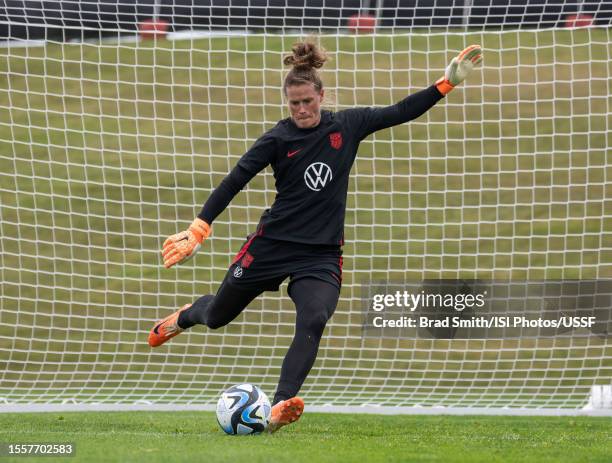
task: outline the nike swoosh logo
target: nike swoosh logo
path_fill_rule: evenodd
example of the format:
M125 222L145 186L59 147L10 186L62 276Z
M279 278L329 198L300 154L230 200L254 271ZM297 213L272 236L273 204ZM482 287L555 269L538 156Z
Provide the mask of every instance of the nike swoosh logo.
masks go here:
M299 149L294 151L290 151L287 153L287 157L289 157L289 158L295 155L301 151L303 149Z
M156 335L159 335L158 328L159 330L159 327L163 324L161 323L157 325L156 325L153 330Z

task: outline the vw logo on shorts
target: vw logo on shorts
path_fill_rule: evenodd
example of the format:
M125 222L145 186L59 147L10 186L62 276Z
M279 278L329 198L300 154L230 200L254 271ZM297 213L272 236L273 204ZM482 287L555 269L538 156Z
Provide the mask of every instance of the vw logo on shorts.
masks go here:
M238 266L234 268L233 275L235 278L239 278L243 275L243 271L242 267Z
M332 179L332 173L331 169L327 164L320 162L315 162L307 167L304 174L304 179L306 184L311 190L315 191L319 191L325 187Z

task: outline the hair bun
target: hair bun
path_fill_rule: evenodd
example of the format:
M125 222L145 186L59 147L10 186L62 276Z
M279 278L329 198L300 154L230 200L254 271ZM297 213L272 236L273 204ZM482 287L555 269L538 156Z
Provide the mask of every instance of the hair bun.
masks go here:
M294 69L317 69L322 67L326 61L327 57L324 49L319 48L316 44L309 42L301 42L299 43L295 43L292 47L293 54L285 57L284 60L284 64L293 66Z

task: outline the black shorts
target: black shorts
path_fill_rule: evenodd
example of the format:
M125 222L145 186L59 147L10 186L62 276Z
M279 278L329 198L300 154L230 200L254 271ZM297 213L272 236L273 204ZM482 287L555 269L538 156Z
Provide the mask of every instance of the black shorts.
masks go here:
M276 240L255 233L249 236L239 252L234 258L225 279L235 285L248 289L259 289L263 291L277 291L280 285L286 278L290 278L289 289L294 281L306 277L311 277L326 281L340 289L342 280L342 248L338 246L309 245Z

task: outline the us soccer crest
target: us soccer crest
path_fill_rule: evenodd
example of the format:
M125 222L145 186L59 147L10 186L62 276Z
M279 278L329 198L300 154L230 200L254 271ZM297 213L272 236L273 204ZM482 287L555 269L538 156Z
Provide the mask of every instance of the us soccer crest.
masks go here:
M330 141L331 146L335 149L337 150L341 148L342 144L342 136L341 132L334 132L329 135Z

